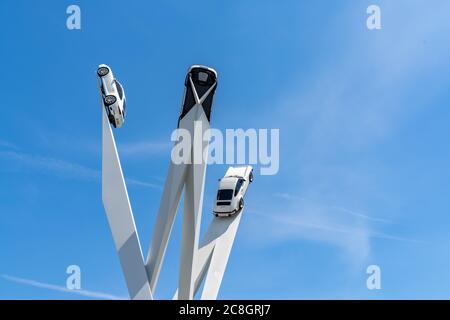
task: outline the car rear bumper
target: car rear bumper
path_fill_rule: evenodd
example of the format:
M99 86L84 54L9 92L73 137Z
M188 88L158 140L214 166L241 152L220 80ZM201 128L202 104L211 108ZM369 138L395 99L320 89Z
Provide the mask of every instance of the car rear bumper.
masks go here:
M226 217L231 216L235 214L240 210L236 209L235 210L229 211L213 211L214 215L218 217Z

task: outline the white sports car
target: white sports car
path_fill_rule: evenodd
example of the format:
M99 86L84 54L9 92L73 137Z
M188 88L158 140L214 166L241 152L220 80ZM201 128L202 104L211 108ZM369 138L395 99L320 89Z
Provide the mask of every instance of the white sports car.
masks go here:
M224 177L220 179L218 192L213 211L216 217L229 217L241 211L244 206L244 196L247 190L248 186L253 180L253 170L252 166L246 166L244 167L230 167L227 171Z
M116 128L120 128L123 124L125 119L126 111L126 99L124 90L122 86L117 79L115 79L110 67L104 64L100 64L97 70L97 75L99 79L102 98L108 118L111 124Z

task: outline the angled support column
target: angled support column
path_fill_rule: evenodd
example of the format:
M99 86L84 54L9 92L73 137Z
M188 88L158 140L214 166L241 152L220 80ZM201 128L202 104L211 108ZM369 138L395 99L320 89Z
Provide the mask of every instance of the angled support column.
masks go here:
M153 235L146 262L146 269L152 292L155 291L161 268L174 222L185 180L187 165L183 164L175 165L171 161L157 217L157 220L153 230Z
M108 221L114 240L131 299L153 299L148 280L138 236L127 191L114 138L104 107L102 107L102 120L103 124L102 145L102 198Z
M194 142L193 148L191 153L192 157L187 176L186 183L182 233L179 282L179 298L185 300L192 300L194 296L195 286L194 269L197 258L197 254L199 243L199 239L203 202L204 186L206 170L206 163L203 157L203 152L207 153L209 137L205 136L209 128L209 124L200 105L197 109L197 114L192 139Z
M181 164L176 164L171 161L167 179L160 205L146 264L146 268L151 288L154 293L157 283L175 218L182 191L185 187L180 269L179 279L180 299L193 299L194 291L194 271L199 238L203 198L204 183L206 168L206 159L203 159L203 153L208 145L208 141L203 141L204 132L210 128L209 123L213 98L217 83L216 81L217 75L215 71L209 68L200 66L192 66L189 70L185 83L185 92L182 109L179 119L178 128L188 132L191 140L189 150L183 150L183 158L189 160Z
M184 188L188 174L190 170L190 164L183 163L175 164L171 159L162 197L161 200L156 223L153 229L153 235L147 258L146 265L147 273L153 293L155 291L161 268L165 255L180 200L181 195ZM193 134L194 130L194 123L196 114L195 110L191 110L179 125ZM185 157L190 158L192 149L189 149L189 154Z
M192 265L195 253L198 247L198 237L200 225L203 199L204 182L206 167L206 163L193 164L193 147L185 157L191 159L190 164L182 163L177 165L171 161L159 209L146 264L147 273L152 291L155 291L161 268L165 255L183 189L185 190L182 234L183 233L181 260L180 267L180 280L187 288L185 299L191 299L192 293L193 292L191 283ZM209 127L209 123L206 118L203 109L201 105L195 105L189 112L180 122L180 128L187 130L193 140L199 137L202 139L203 134ZM208 143L204 142L203 147L207 147ZM202 123L196 130L196 124Z
M224 274L236 235L240 223L242 212L232 218L215 218L212 224L212 233L218 234L215 246L210 261L201 298L203 300L216 300ZM229 221L223 221L225 220L231 220Z
M223 277L240 222L242 211L238 214L228 218L215 217L208 228L197 255L197 259L195 264L194 283L194 295L197 293L206 275L206 280L201 299L211 300L216 299ZM179 290L177 290L174 295L173 299L178 299L178 294Z

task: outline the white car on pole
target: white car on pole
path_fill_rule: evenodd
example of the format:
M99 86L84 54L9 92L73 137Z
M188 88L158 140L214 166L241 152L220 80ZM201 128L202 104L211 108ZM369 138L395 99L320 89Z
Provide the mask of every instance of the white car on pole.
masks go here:
M213 69L209 67L200 65L194 65L189 68L189 70L185 80L185 91L183 97L182 107L178 122L178 126L179 126L181 119L196 105L200 103L208 121L210 120L215 91L217 87L217 72Z
M216 217L229 217L237 213L241 212L244 206L244 197L249 185L253 180L253 170L252 166L246 166L242 167L230 167L223 178L219 181L219 187L213 211Z
M123 124L125 119L126 111L126 99L124 90L122 86L118 80L114 78L113 72L110 67L104 64L98 65L97 74L99 79L102 98L103 103L108 117L109 122L116 128L120 128Z

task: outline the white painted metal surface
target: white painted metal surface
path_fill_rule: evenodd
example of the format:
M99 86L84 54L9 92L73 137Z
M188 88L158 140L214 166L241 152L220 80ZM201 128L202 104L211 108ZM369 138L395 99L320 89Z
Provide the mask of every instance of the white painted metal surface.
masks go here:
M224 218L218 217L214 217L206 233L198 252L195 266L194 283L194 295L197 293L204 279L205 283L202 294L201 299L208 300L212 300L217 298L218 293L229 258L233 244L235 239L243 211L231 217ZM173 299L178 299L178 289L174 295Z
M102 142L102 200L118 254L127 285L131 299L152 299L152 296L147 276L138 236L127 191L113 134L104 108L102 108L103 137Z

